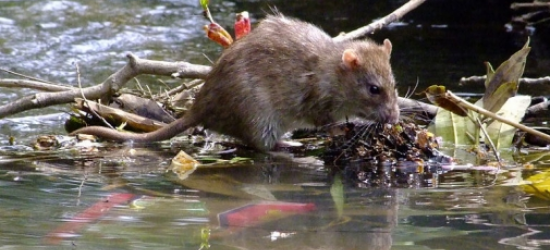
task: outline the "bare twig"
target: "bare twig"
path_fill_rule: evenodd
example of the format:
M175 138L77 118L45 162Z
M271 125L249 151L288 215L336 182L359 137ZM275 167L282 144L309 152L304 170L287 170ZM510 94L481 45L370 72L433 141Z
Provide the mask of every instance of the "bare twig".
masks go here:
M104 117L108 117L116 123L127 123L129 127L148 132L156 130L166 125L166 123L160 122L131 113L126 112L122 110L102 105L92 101L88 101L84 107L84 101L81 99L76 99L74 106L79 109L83 109L94 110L101 113Z
M340 36L333 38L336 41L344 41L357 39L365 36L388 25L389 24L396 21L412 10L416 8L420 5L426 1L424 0L411 0L405 4L388 15L368 25L355 30Z
M0 71L6 72L6 73L14 75L21 77L38 82L46 83L48 84L57 85L54 83L50 82L46 80L41 79L26 75L12 71L6 69L0 68Z
M479 118L479 116L475 116L475 121L489 144L491 149L493 152L499 164L499 171L502 166L502 160L500 156L499 152L496 147L493 141L490 137L487 131L483 125L483 124ZM477 142L476 140L476 144L477 146Z
M54 84L45 83L40 81L20 79L5 78L0 80L0 87L13 88L28 88L43 91L50 92L54 92L65 91L74 89L73 87L65 86Z
M192 64L187 62L166 62L141 59L131 54L127 54L128 63L115 73L110 76L101 84L81 89L82 91L77 88L53 93L39 93L21 98L0 107L0 118L27 110L46 107L48 106L73 102L74 98L79 97L83 94L89 99L93 100L100 99L104 101L109 100L112 94L116 92L127 82L134 77L141 74L146 74L170 76L177 71L180 77L201 78L205 78L212 67Z
M76 71L77 75L77 79L78 87L81 92L81 96L83 99L85 104L89 107L89 103L87 98L82 90L81 77L80 69L78 63L79 62L74 62L74 64ZM107 126L112 129L114 129L112 125L108 122L101 116L95 112L95 110L90 108L89 110L90 110L93 115L99 119Z
M522 124L516 123L504 118L489 111L480 107L470 103L455 95L450 91L445 92L445 98L450 100L454 102L458 105L462 107L473 111L481 114L509 125L526 132L533 135L540 137L546 140L550 141L550 135L541 132L533 129Z
M475 84L483 84L486 80L486 76L472 76L468 77L462 77L459 82L460 85ZM550 76L545 76L547 77L533 78L520 78L519 82L521 83L519 84L550 84Z
M169 97L185 90L193 88L199 85L204 83L204 80L200 79L197 79L193 80L188 83L184 83L163 93L157 93L159 94L153 96L152 99L157 100L164 97L165 98L169 98Z
M550 3L546 2L542 2L534 1L536 2L528 3L512 3L510 7L511 9L528 8L550 8Z

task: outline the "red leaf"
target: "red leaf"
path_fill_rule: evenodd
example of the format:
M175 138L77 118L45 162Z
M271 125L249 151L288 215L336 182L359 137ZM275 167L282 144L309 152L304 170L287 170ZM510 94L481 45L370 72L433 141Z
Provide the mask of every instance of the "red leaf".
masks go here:
M239 13L236 14L236 18L234 26L235 30L235 34L236 40L237 40L243 37L248 34L251 30L251 26L249 17L249 13L246 11Z
M204 26L204 29L207 34L208 38L221 45L225 48L229 47L233 42L233 40L230 34L222 27L218 24L216 23L212 23Z

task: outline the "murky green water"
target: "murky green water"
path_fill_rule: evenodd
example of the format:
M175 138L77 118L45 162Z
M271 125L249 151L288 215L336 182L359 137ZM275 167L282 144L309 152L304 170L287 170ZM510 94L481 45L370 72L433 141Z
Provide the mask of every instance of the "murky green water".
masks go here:
M343 182L341 176L331 174L318 165L264 164L261 158L256 158L256 164L222 165L199 168L187 180L181 180L169 171L168 164L176 149L131 151L127 148L113 148L98 155L105 155L105 159L81 161L62 160L10 163L0 164L0 241L4 249L197 249L209 244L210 249L544 249L548 244L548 201L530 196L518 185L505 185L533 172L516 168L497 174L485 171L433 174L431 187L394 188L390 186L362 187ZM289 210L278 208L282 205L292 206ZM496 186L487 185L496 179Z
M528 192L520 182L527 177L546 172L546 157L533 158L534 167L519 165L498 173L486 170L441 172L431 175L428 187L410 185L407 189L384 186L373 187L351 183L325 166L314 164L268 164L261 156L254 156L254 163L224 164L199 169L186 180L180 180L169 169L170 160L183 146L165 143L144 149L130 145L101 149L98 153L51 152L41 158L13 161L14 155L3 149L0 155L0 249L202 249L288 249L544 249L550 246L548 187L539 189L540 193ZM0 1L0 67L52 81L76 85L75 61L81 66L83 85L99 83L125 63L125 54L130 52L144 58L172 61L180 60L208 64L208 58L215 59L221 49L206 40L202 32L203 19L196 0L116 1L21 1ZM497 3L481 4L477 1L466 1L450 13L444 1L432 1L398 25L374 35L375 39L389 37L394 43L393 64L403 92L419 78L421 86L436 84L455 84L459 77L484 74L483 61L501 62L524 43L523 37L504 32L504 24L509 18L505 7L491 12ZM284 13L317 23L333 35L368 22L400 5L402 1L248 1L213 1L212 8L217 22L231 24L233 12L248 10L255 16L260 16L271 6L276 6ZM52 133L63 134L64 117L53 116L32 120L0 119L0 146L8 145L8 136L14 135L18 144L30 145L37 134ZM531 77L550 75L548 39L537 33L532 37L533 51L525 73ZM0 104L4 104L33 91L1 88ZM60 106L22 114L26 116L67 111L68 107ZM519 89L530 94L546 94L543 87ZM455 87L461 91L478 93L479 88ZM155 78L142 78L145 83L155 84ZM178 81L162 79L175 86ZM13 77L0 72L0 77Z

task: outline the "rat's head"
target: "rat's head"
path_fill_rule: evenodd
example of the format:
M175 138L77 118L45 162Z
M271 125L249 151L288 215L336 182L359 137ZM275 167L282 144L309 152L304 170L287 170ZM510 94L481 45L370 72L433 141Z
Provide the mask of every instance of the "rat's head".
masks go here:
M392 48L391 42L386 39L380 46L370 42L357 42L351 43L349 47L343 51L341 65L342 83L346 93L347 103L350 112L359 117L385 123L394 123L398 122L399 116L399 108L397 102L398 98L395 86L395 82L389 61Z

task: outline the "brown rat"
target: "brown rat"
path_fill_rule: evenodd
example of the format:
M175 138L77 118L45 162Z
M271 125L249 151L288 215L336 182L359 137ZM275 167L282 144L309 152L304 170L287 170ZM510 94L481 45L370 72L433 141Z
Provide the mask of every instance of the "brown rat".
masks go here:
M399 113L394 79L389 61L392 46L388 39L380 46L371 41L358 41L336 42L327 34L315 26L298 20L280 15L269 15L249 34L235 43L225 50L207 77L192 107L183 117L156 131L142 134L124 133L103 127L91 126L74 131L70 134L90 134L109 139L120 141L150 142L169 139L193 126L202 125L208 129L240 139L244 143L264 152L272 149L284 133L297 128L326 125L353 116L385 123L394 123L398 121Z

